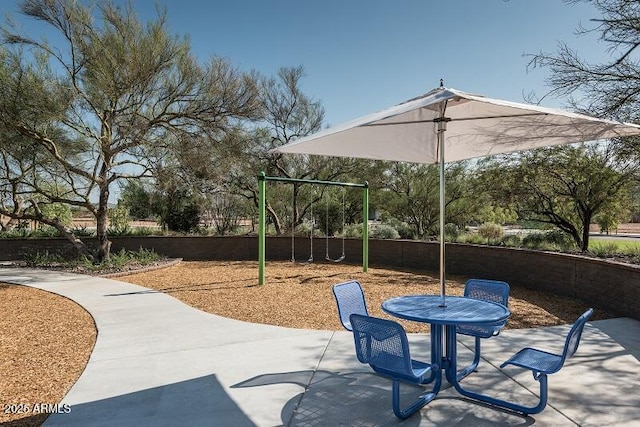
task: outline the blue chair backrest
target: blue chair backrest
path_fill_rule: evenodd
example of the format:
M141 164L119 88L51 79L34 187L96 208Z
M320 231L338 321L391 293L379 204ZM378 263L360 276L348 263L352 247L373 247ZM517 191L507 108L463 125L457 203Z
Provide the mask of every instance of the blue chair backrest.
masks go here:
M562 364L564 364L565 360L573 356L577 350L581 337L584 327L586 323L593 313L593 309L591 308L584 313L576 320L567 336L562 356Z
M396 377L414 378L409 350L409 346L406 333L399 323L389 320L356 314L351 314L350 320L354 336L357 357L360 362L369 364L379 372L386 373Z
M349 317L352 314L368 315L364 294L361 286L358 281L353 280L348 282L337 284L333 286L333 291L336 301L341 322L344 328L351 331L352 329Z
M465 285L464 296L476 299L484 300L499 303L508 307L508 300L510 289L508 283L502 281L479 279L469 279Z

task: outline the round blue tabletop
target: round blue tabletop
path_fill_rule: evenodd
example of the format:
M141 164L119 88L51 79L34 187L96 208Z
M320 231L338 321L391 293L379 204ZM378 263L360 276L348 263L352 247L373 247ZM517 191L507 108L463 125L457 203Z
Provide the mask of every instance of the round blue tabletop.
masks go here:
M504 322L511 314L508 308L498 303L458 296L445 296L445 307L440 307L442 299L440 295L409 295L393 298L382 302L382 309L389 314L403 319L434 324L451 325L488 324Z

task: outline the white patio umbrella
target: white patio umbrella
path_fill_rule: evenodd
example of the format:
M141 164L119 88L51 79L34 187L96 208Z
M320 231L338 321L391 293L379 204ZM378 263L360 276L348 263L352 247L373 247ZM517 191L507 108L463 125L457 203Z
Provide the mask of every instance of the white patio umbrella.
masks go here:
M548 146L636 135L640 134L640 126L632 124L610 121L565 111L489 98L441 86L425 94L382 111L364 116L299 139L273 150L274 152L359 158L432 164L439 164L440 192L440 277L442 304L446 293L445 285L444 207L445 203L444 180L444 163Z

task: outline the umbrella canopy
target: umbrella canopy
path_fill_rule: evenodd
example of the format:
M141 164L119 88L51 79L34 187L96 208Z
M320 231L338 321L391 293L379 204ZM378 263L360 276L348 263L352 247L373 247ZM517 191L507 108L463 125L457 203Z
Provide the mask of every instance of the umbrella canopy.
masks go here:
M282 153L305 154L433 164L440 163L440 224L444 224L444 163L548 146L636 135L640 134L640 126L601 119L565 111L489 98L464 92L450 88L440 87L420 96L382 111L358 118L302 138L273 150ZM440 226L440 273L442 304L445 305L444 227Z
M449 162L548 146L640 134L640 126L600 119L565 111L494 99L470 94L452 88L441 88L382 111L364 116L299 139L274 150L278 152L412 162L430 164L439 163L437 132L439 120L447 121L444 161Z

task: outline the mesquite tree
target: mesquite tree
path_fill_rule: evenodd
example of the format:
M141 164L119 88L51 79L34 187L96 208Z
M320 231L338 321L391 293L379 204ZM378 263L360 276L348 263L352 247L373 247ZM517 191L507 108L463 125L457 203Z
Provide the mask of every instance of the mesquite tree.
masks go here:
M56 228L74 243L79 252L98 262L109 257L110 245L107 235L108 202L111 188L119 180L149 176L171 150L173 141L206 135L219 139L237 120L255 115L259 109L254 79L231 66L227 61L214 57L203 66L192 55L188 40L169 34L166 25L166 12L160 11L155 20L141 24L130 4L120 8L109 1L90 6L71 0L25 0L19 7L26 20L43 23L54 35L52 43L19 30L8 20L2 29L3 47L0 51L3 60L0 68L0 213L13 218L37 220ZM94 249L75 236L71 230L55 218L47 217L41 206L50 203L62 203L85 209L95 217L97 229L97 245Z

